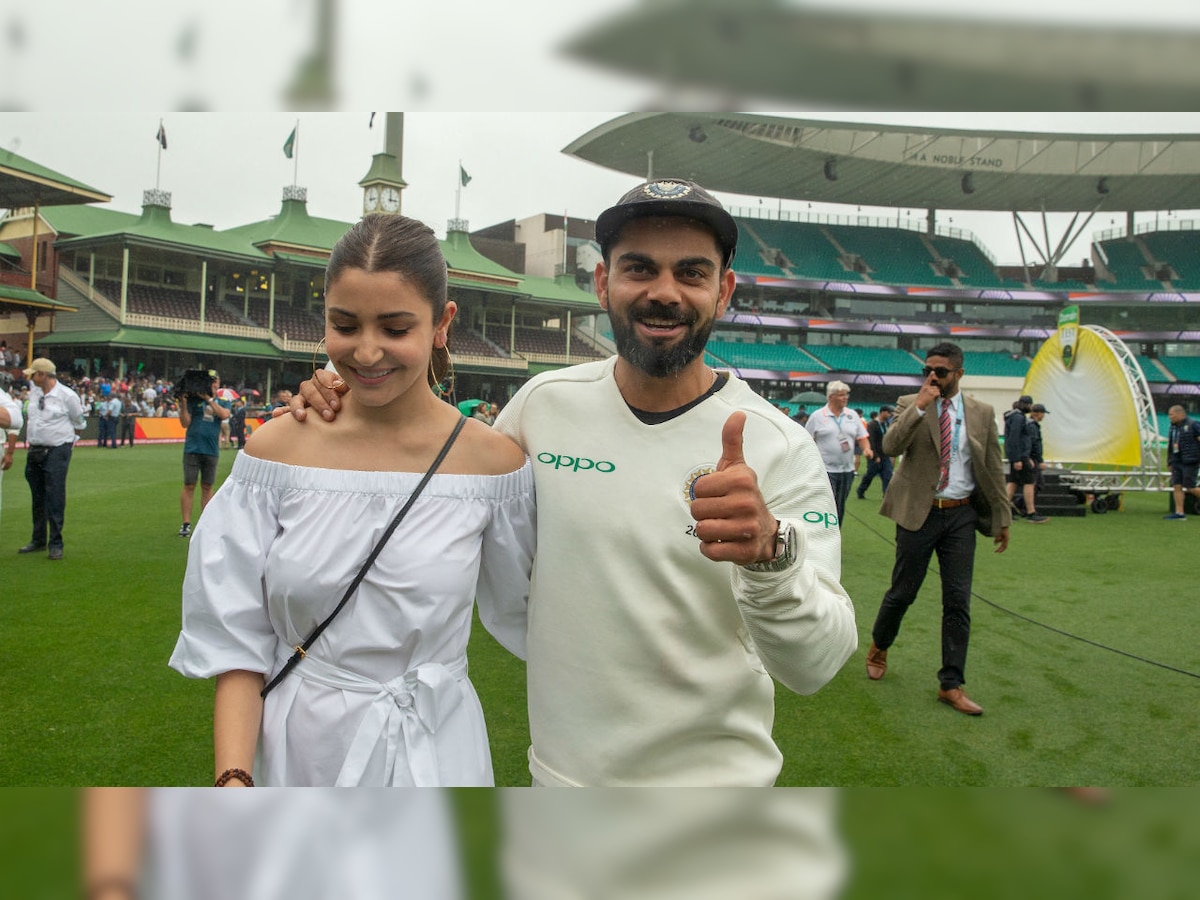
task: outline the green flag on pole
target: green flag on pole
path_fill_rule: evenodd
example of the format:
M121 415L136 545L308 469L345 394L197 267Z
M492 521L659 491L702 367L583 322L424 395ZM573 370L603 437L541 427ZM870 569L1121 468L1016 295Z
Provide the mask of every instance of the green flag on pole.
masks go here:
M460 163L460 177L462 187L466 187L471 179L471 176L467 173Z
M286 157L290 159L293 158L294 147L296 135L296 128L294 127L283 146L283 151Z

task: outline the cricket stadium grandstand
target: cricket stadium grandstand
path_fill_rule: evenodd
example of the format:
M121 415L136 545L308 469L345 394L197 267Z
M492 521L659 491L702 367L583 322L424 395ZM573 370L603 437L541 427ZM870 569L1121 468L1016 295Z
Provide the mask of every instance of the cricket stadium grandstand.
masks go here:
M221 230L173 221L168 191L145 190L141 215L105 208L109 195L5 150L0 155L0 302L0 332L25 360L44 354L68 365L77 375L122 377L131 372L153 372L172 380L189 367L218 369L225 385L251 388L268 398L277 386L293 388L311 373L318 342L323 334L324 270L332 246L353 224L309 215L305 187L285 185L279 211L258 221ZM473 245L464 220L450 220L442 247L448 263L450 292L460 308L451 335L456 396L507 399L532 373L610 354L608 346L597 348L590 325L600 308L587 280L578 284L573 272L577 248L591 245L592 222L572 219L565 231L561 214L555 231L546 235L558 265L525 266L523 251L512 269L483 255ZM384 150L363 163L367 173L358 180L365 215L399 212L404 181L399 166L403 137L403 113L386 115Z
M764 199L757 206L730 204L742 234L734 264L738 282L729 311L714 329L707 359L738 374L770 400L794 412L835 378L854 385L853 405L869 411L916 387L925 349L951 339L966 350L967 388L1003 411L1020 392L1033 359L1067 307L1079 307L1080 322L1105 328L1126 344L1144 376L1157 414L1200 397L1200 235L1194 222L1168 211L1200 208L1200 134L1109 135L990 132L841 123L737 113L645 112L620 116L575 139L563 152L640 179L657 175L690 178L715 191ZM330 247L351 224L308 215L304 188L287 185L277 214L224 230L172 221L169 194L147 190L141 215L106 209L107 194L0 150L0 324L11 346L70 361L82 373L120 374L133 368L171 374L196 365L219 368L226 383L270 391L306 378L322 331L323 271ZM544 214L469 231L466 221L450 220L443 245L460 314L451 337L457 396L505 400L533 373L611 354L611 334L592 290L591 275L599 255L590 220ZM365 214L400 210L403 114L388 113L384 151L367 162L359 180ZM987 211L1013 220L1022 259L1002 263L971 232L942 223L941 216L959 210ZM1125 226L1091 234L1089 255L1068 264L1063 255L1097 218L1121 215ZM845 213L784 211L783 200L840 204ZM1045 214L1072 213L1065 232L1052 238ZM893 217L856 215L857 205L897 210Z

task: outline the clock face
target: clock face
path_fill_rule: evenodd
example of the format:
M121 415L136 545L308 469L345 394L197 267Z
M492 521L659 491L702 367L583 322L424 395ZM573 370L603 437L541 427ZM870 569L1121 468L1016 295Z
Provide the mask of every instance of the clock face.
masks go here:
M370 212L378 208L380 195L379 188L375 186L367 187L364 197L364 209Z
M399 210L400 204L400 195L398 189L391 187L387 187L383 189L381 196L381 205L383 210L390 212L395 212Z

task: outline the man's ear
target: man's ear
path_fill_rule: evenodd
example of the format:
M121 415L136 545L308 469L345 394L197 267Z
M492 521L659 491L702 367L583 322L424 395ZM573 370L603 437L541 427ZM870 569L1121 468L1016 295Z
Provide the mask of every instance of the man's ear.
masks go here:
M736 277L732 269L726 267L719 277L720 283L717 306L715 316L716 319L720 319L724 315L732 296L736 282Z
M603 310L608 311L608 272L607 267L603 261L597 263L594 272L594 279L598 300Z

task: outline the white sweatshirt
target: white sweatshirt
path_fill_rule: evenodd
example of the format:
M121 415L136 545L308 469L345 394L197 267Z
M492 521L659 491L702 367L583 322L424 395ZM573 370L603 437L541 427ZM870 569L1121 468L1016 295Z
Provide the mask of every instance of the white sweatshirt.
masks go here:
M827 474L809 434L735 378L688 412L660 425L644 425L628 409L613 379L615 358L541 374L527 383L503 410L495 425L523 446L534 462L538 512L538 540L529 607L528 664L531 772L538 783L587 785L762 786L774 784L783 759L771 736L774 711L773 676L795 692L812 693L829 681L858 647L852 603L840 584L840 535ZM757 573L701 556L688 503L689 483L720 459L722 426L736 409L747 412L743 451L771 511L799 531L799 561L783 573Z

